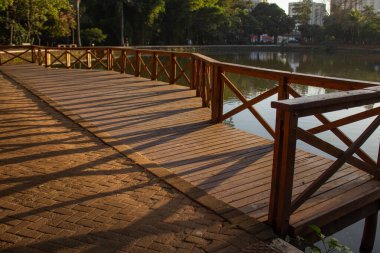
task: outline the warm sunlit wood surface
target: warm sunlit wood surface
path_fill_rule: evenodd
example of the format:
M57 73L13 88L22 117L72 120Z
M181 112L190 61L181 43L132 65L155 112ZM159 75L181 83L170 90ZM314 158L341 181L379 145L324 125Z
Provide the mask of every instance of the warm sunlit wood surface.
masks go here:
M92 123L102 132L106 132L118 142L128 145L148 158L218 198L262 221L267 221L272 167L273 142L265 139L222 124L211 124L210 119L210 110L202 107L202 100L195 96L195 91L182 86L173 85L109 71L49 69L33 65L20 65L18 66L1 66L0 70L13 76L16 80L24 83L48 97L74 114L79 115L82 120ZM345 213L366 205L377 198L380 182L371 180L370 176L349 166L345 165L303 205L291 216L291 225L302 230L305 225L318 221L329 222ZM332 162L327 159L301 151L297 151L295 177L293 188L293 199L325 170Z

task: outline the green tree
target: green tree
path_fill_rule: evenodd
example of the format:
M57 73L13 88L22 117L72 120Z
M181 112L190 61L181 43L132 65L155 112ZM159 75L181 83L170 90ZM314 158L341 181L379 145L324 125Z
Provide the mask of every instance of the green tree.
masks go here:
M222 43L231 44L246 44L250 42L250 35L256 33L259 26L259 23L251 13L253 9L253 4L249 1L239 0L237 1L226 1L224 4L225 11L225 15L224 24L220 30L221 36L219 37L223 38Z
M132 29L133 39L135 44L139 44L143 45L146 44L150 44L150 40L152 32L155 28L156 22L160 16L165 10L165 0L131 0L127 5L126 11L128 22Z
M271 36L274 36L274 42L277 44L278 36L284 34L289 33L293 30L294 26L294 20L287 15L282 9L275 4L259 3L253 10L252 14L258 21L261 25L261 29L258 29L258 37L263 34L266 33Z
M161 27L159 36L156 39L158 43L171 45L172 44L185 44L188 40L192 39L191 30L191 25L193 21L192 14L194 10L193 1L191 0L166 0L166 7L162 19Z
M70 32L70 25L76 25L73 21L73 8L68 0L13 0L12 2L8 0L7 5L5 5L3 1L1 15L3 17L0 21L9 33L9 43L19 43L26 42L33 43L36 38L40 44L41 35L53 37L62 37L67 36Z
M107 34L106 36L101 29L97 28L87 28L82 31L83 39L87 45L92 45L93 42L101 43L107 38Z

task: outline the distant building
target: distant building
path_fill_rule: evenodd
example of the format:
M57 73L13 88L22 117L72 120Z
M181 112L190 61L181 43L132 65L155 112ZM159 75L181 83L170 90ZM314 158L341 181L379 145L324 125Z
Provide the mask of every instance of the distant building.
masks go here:
M318 3L312 2L311 9L310 17L309 21L309 25L317 25L322 26L323 24L324 19L327 14L326 8L326 4L322 3ZM290 2L288 8L288 15L291 17L295 17L297 14L295 10L295 7L301 3L299 2ZM296 24L296 27L300 25L298 24Z
M364 10L365 6L372 6L378 12L380 12L380 0L331 0L330 4L331 13L333 13L339 10L344 10L348 9L350 10L352 9L361 11Z

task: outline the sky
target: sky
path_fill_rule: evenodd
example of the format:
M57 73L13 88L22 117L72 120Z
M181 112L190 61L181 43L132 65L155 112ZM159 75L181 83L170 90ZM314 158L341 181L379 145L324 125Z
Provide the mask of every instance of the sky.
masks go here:
M300 0L268 0L269 3L275 3L280 7L285 10L285 13L288 14L288 3L291 2L297 2ZM326 0L315 0L312 2L326 3L326 5L328 5L329 2ZM329 6L325 6L327 7ZM330 8L326 8L328 9Z

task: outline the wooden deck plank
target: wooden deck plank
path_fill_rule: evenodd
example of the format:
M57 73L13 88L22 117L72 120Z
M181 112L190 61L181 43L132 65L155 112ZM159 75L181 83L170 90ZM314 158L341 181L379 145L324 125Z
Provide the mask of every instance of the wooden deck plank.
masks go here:
M195 96L195 91L184 87L113 72L101 71L54 69L47 69L32 65L20 65L18 66L2 66L0 70L10 74L17 80L25 82L31 87L48 97L56 103L97 127L96 133L107 133L118 143L126 144L161 166L166 168L196 186L223 201L262 221L267 220L273 157L273 142L265 139L222 124L212 124L210 120L210 109L201 107L201 99ZM291 216L291 224L301 231L310 222L320 219L320 215L327 215L331 204L343 206L350 202L350 196L356 200L367 191L372 192L374 187L380 187L380 182L371 180L365 173L346 165ZM297 149L293 193L293 200L331 164L330 160Z

